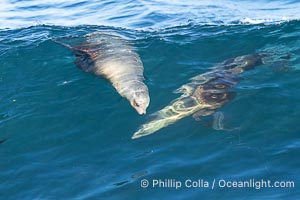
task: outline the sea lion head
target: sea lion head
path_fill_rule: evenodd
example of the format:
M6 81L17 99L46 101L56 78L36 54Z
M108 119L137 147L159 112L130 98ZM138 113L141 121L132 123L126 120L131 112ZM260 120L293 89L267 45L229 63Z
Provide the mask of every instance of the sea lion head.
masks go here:
M140 90L133 91L132 97L130 101L132 107L140 114L146 114L146 110L149 105L150 101L148 90L147 88L142 88L144 89L138 89Z

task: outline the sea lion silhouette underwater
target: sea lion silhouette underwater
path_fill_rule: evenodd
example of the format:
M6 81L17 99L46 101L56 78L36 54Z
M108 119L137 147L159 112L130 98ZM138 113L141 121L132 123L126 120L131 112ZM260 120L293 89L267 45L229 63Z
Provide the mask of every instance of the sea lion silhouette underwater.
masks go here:
M214 67L214 70L208 72L191 78L191 82L188 83L175 90L175 93L183 93L181 96L173 101L167 106L153 114L151 120L144 124L133 134L132 139L134 139L152 134L161 129L187 116L193 115L196 119L200 116L206 116L216 114L216 111L227 103L236 96L236 92L230 91L241 79L237 76L245 71L250 70L264 63L263 62L262 58L268 56L265 54L260 54L256 53L228 59ZM223 117L222 115L218 114L219 119Z
M140 58L128 41L116 35L100 33L93 33L80 38L65 38L53 39L53 41L70 49L77 58L74 63L84 71L92 73L95 75L101 76L107 79L114 87L121 96L126 98L134 109L140 114L145 114L150 101L148 89L144 82L143 69L144 71L143 65Z

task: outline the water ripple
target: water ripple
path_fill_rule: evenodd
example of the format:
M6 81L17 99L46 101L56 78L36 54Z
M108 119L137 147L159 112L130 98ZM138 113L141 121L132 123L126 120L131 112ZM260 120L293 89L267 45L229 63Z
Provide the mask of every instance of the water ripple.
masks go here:
M300 15L297 8L300 8L300 3L297 1L288 1L284 2L276 1L259 1L259 3L251 1L241 1L237 3L231 0L221 1L220 0L212 2L207 0L203 1L191 0L187 1L171 0L164 1L158 0L154 0L148 1L144 0L134 1L130 0L122 1L118 0L112 1L98 1L94 0L90 1L83 0L78 2L59 0L46 0L42 2L37 0L25 1L20 1L4 0L0 2L0 28L7 28L26 27L38 24L59 25L67 26L84 25L102 25L137 29L144 28L157 28L168 27L180 24L185 24L192 21L196 24L217 24L215 25L238 24L276 23L282 21L300 19Z

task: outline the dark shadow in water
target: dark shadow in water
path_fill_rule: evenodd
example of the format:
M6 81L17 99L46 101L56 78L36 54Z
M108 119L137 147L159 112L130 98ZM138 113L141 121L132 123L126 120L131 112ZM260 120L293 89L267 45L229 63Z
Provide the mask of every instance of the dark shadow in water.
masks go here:
M6 113L0 113L0 120L3 120L8 118L10 116Z
M9 138L5 138L0 140L0 144L1 144L7 141L8 139Z
M131 181L123 181L121 182L119 182L112 185L116 186L121 186L130 182Z
M139 172L135 174L131 175L131 179L134 179L139 178L148 174L148 172L146 171L141 171L143 172ZM149 150L147 151L146 151L138 155L134 156L134 158L142 158L148 155L153 152L153 150ZM129 180L124 180L126 181L122 181L114 184L113 185L118 187L129 183L132 181Z
M139 178L148 174L148 172L147 171L143 171L132 175L131 178L134 179ZM113 185L118 187L129 183L132 181L129 180L124 180L126 181L122 181L114 184Z
M132 175L131 178L138 178L143 176L147 174L148 172L147 171L143 171Z

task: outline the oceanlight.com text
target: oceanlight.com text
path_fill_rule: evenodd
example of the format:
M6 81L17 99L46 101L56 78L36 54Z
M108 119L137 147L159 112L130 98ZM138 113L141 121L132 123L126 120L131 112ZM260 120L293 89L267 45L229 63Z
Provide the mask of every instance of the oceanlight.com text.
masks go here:
M142 188L172 188L176 189L185 188L209 188L213 190L213 189L222 188L252 188L258 190L264 188L295 188L295 182L293 181L274 181L265 179L255 180L257 179L240 180L212 179L214 180L194 179L195 180L189 179L184 180L168 179L155 179L147 180L149 179L145 179L141 180L140 184Z

